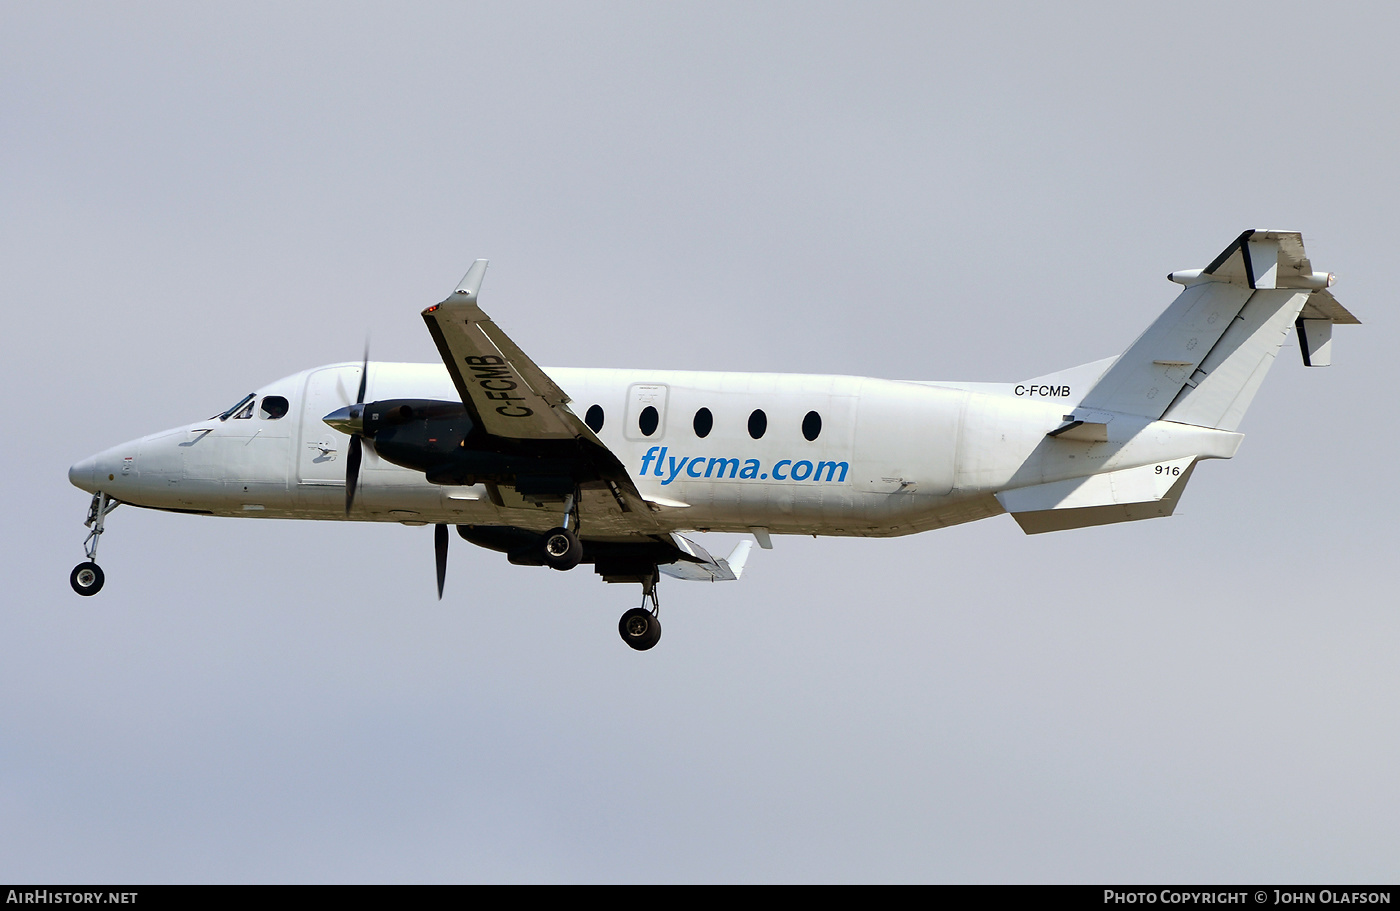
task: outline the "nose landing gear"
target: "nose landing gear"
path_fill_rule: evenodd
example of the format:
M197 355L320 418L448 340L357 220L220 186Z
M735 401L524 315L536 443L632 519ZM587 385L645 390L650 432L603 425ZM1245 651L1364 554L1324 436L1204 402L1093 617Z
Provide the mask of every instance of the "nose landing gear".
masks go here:
M104 530L105 516L119 506L120 502L99 491L93 498L84 524L90 529L84 543L87 560L77 565L70 574L70 585L78 595L89 596L94 595L101 590L105 580L105 575L95 561L98 543Z

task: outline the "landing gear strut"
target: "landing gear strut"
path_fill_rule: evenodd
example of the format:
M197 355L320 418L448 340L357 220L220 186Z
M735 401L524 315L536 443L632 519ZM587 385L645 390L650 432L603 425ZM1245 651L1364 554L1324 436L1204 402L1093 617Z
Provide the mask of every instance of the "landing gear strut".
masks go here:
M623 614L619 623L619 632L624 642L630 647L636 650L648 650L656 645L661 635L661 626L659 622L659 603L656 592L657 579L655 575L643 584L642 606L630 610ZM649 600L652 606L649 610L646 605Z
M93 497L85 524L90 530L84 543L87 561L77 565L70 575L70 584L74 591L80 595L87 596L95 595L103 586L106 577L95 561L98 544L104 529L105 517L121 503L100 491Z
M545 565L557 570L566 571L578 565L583 555L582 545L575 531L578 521L576 508L577 496L571 493L565 501L563 525L545 533L540 540L539 546L541 558Z

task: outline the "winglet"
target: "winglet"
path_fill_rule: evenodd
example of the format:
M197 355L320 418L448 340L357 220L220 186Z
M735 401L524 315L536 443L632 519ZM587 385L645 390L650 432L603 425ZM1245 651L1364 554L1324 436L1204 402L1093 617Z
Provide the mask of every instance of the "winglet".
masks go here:
M476 302L488 263L488 259L477 259L459 283L455 290L456 294L465 295L469 301Z
M733 581L740 578L753 543L748 540L741 540L727 558L714 558L703 547L681 535L673 532L670 538L677 552L677 559L669 563L658 565L657 569L668 576L689 581Z
M726 564L736 580L741 578L754 542L746 538L738 542L727 558L723 558L721 562Z

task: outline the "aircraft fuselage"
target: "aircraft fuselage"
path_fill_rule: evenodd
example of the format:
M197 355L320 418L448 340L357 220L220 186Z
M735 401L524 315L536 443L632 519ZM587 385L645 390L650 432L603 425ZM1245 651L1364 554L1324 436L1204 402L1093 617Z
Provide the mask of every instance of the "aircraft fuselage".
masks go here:
M999 514L996 491L1191 457L1230 457L1240 435L1161 421L1120 419L1106 442L1047 439L1075 404L1078 385L1068 383L940 384L843 376L553 368L547 371L572 399L570 406L618 457L667 530L745 532L758 527L775 534L890 536L912 533ZM69 476L77 486L139 506L226 516L345 520L345 457L350 437L326 425L325 416L353 400L362 365L347 363L314 368L266 385L239 411L132 440L73 466ZM541 531L558 523L558 513L503 491L497 504L482 484L432 484L422 474L391 463L367 450L351 520L517 527ZM368 399L458 399L452 382L441 364L370 363ZM583 537L606 537L613 531L605 503L598 503L580 530ZM288 406L279 417L278 397Z

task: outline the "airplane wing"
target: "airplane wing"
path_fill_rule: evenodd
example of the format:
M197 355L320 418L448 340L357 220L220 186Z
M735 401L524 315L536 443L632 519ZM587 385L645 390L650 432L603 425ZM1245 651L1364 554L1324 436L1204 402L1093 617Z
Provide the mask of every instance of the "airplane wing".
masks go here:
M423 312L423 317L457 389L474 422L495 437L526 440L566 440L593 435L583 423L564 407L571 399L478 307L477 296L488 260L477 260L452 295Z
M582 504L613 501L626 524L642 532L656 529L651 505L642 497L621 461L567 406L571 398L499 328L476 303L488 260L477 260L452 294L445 300L423 311L423 317L464 405L474 423L488 435L517 451L538 451L556 458L563 452L571 453L594 479L581 484Z
M681 558L675 561L657 566L660 572L671 577L688 581L732 581L740 579L754 541L746 539L739 542L728 557L715 558L697 543L677 533L672 533L670 537Z

